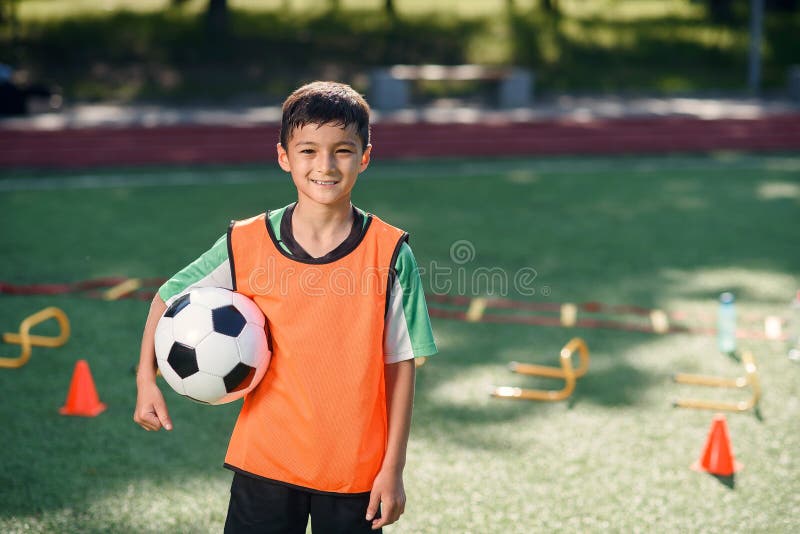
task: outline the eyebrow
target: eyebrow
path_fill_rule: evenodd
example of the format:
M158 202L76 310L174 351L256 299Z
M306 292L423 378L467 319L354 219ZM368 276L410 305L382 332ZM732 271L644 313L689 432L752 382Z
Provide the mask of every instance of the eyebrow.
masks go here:
M343 140L345 141L340 141L333 144L338 145L347 145L356 147L358 146L355 142L347 140ZM315 142L311 141L299 141L298 143L297 141L297 146L304 145L320 146L319 145L319 144Z

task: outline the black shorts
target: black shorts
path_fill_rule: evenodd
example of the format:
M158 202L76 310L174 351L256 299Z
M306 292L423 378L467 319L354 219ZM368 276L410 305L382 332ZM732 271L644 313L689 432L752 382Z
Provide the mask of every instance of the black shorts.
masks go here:
M365 519L367 509L369 502L369 494L325 494L247 476L235 471L231 487L231 496L224 530L224 534L305 534L308 521L310 515L313 534L368 534L380 533L381 529L371 531L371 522Z

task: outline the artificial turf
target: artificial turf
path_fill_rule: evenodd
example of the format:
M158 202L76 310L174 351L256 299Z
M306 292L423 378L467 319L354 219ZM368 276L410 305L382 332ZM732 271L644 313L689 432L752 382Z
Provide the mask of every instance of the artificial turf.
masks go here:
M714 337L688 334L657 335L622 331L461 322L434 318L433 325L440 351L418 370L414 420L405 477L408 505L399 523L385 530L398 533L661 532L797 532L800 525L800 365L788 361L781 341L742 340L739 345L754 352L764 393L758 411L727 416L735 458L746 466L729 481L688 469L701 453L714 413L671 408L671 401L679 395L733 400L748 397L745 391L716 391L672 384L674 371L741 376L741 363L718 352ZM714 316L719 292L734 291L742 326L756 330L763 316L784 314L799 283L798 221L800 202L800 155L790 154L756 156L726 154L685 157L513 159L375 163L356 187L353 203L411 232L411 242L428 293L501 294L519 300L632 304ZM4 296L0 296L0 331L12 331L26 315L53 304L70 316L73 334L64 348L34 348L30 362L19 370L0 369L2 452L0 459L0 532L216 532L224 522L230 473L220 467L238 406L204 407L166 392L176 430L149 434L131 422L136 390L132 373L148 303L137 300L102 301L85 296ZM74 281L105 276L166 277L193 259L225 232L227 222L293 201L290 180L271 167L200 167L63 173L3 171L0 175L0 281L18 284ZM492 399L486 393L490 384L556 388L557 383L511 375L505 365L512 360L555 365L560 347L575 334L586 339L592 354L591 368L568 401L550 404ZM106 411L94 420L59 416L76 359L88 359ZM506 274L508 289L475 275L482 268ZM536 271L522 292L512 281L522 269ZM467 260L453 256L455 244L467 242L472 254ZM0 344L1 356L15 355L18 347ZM52 325L41 325L39 332L54 333Z

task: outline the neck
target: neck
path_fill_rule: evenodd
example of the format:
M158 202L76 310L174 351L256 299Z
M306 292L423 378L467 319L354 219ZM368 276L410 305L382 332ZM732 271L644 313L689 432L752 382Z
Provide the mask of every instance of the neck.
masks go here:
M349 200L335 205L328 205L305 203L300 199L295 206L292 216L293 226L300 226L313 236L321 237L325 237L337 232L343 227L349 228L352 224L353 217L352 212L352 205Z

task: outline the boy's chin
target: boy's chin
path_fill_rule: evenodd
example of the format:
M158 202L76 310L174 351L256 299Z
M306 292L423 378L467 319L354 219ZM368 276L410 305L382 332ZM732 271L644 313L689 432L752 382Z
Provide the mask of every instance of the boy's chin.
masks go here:
M350 195L338 196L337 197L318 195L301 195L298 199L298 203L301 204L309 203L330 208L335 208L343 206L349 207L351 199L350 200Z

